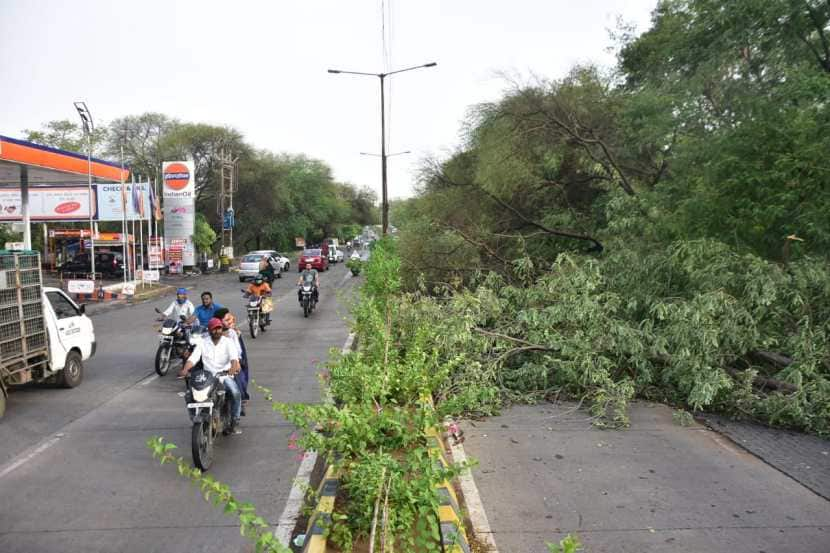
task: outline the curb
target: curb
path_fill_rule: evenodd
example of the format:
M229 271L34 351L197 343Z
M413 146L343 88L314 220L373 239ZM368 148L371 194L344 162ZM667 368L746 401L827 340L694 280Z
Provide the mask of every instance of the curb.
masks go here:
M319 501L310 519L306 532L306 537L302 551L304 553L327 553L327 540L325 532L331 522L335 499L339 486L339 476L333 466L329 466L318 488Z

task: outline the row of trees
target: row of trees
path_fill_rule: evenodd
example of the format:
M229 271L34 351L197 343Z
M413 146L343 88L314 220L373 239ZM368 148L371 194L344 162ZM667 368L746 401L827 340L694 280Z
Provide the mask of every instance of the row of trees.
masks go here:
M711 0L663 0L653 13L652 27L641 36L622 26L615 35L619 63L611 70L579 65L562 79L516 86L499 101L476 107L467 125L467 140L457 153L424 167L418 197L394 205L392 218L402 230L403 275L411 289L427 284L427 290L492 288L500 303L479 322L492 343L479 344L482 352L498 352L499 383L522 393L556 388L623 400L634 393L700 408L715 405L767 420L830 433L830 287L826 262L830 256L830 173L826 153L830 147L830 3L816 0L740 0L726 4Z
M239 190L234 199L236 218L235 241L239 249L256 249L270 247L287 250L293 248L295 236L316 242L327 236L352 237L362 225L375 224L378 218L376 194L371 190L335 181L329 166L321 161L294 154L277 154L253 148L236 129L206 124L183 122L159 113L145 113L140 115L123 117L97 128L92 139L94 155L113 160L119 160L123 148L125 162L137 175L159 179L162 161L193 159L196 169L195 173L197 210L210 228L219 229L222 221L217 211L217 194L221 151L227 152L239 158ZM81 128L71 120L47 122L40 130L24 130L26 140L72 151L86 152L86 142Z

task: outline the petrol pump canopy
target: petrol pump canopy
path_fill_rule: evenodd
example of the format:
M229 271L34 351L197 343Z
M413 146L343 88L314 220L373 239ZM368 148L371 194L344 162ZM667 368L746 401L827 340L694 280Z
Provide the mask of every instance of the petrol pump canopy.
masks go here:
M94 182L120 182L122 178L126 181L129 177L129 169L122 170L118 164L92 157L90 168L85 154L66 151L0 135L0 186L20 186L21 182L20 168L27 167L29 185L62 184L87 184L90 171Z

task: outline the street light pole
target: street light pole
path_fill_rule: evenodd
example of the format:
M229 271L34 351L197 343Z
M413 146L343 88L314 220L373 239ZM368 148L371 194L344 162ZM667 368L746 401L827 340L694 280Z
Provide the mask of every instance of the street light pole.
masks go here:
M423 68L433 67L437 65L436 61L429 63L397 70L385 73L375 73L348 71L333 69L329 69L328 72L334 74L346 74L378 77L380 81L381 117L381 167L382 189L382 233L384 236L388 234L388 206L387 179L387 157L385 143L385 102L384 79L388 76L407 71Z
M80 116L87 139L88 177L88 198L89 220L90 246L90 254L92 278L93 282L95 281L95 265L94 242L93 213L92 179L91 160L92 147L91 138L91 134L94 129L94 123L90 112L85 102L75 102L74 105Z

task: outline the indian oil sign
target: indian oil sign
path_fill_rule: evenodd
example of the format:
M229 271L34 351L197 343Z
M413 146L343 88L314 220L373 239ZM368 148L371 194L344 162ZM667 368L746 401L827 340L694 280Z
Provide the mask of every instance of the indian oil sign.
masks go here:
M185 244L182 250L182 264L187 266L194 265L195 259L192 238L195 222L195 168L193 162L174 161L163 163L162 168L163 183L162 192L165 231L164 236L166 248L169 252L172 240Z

